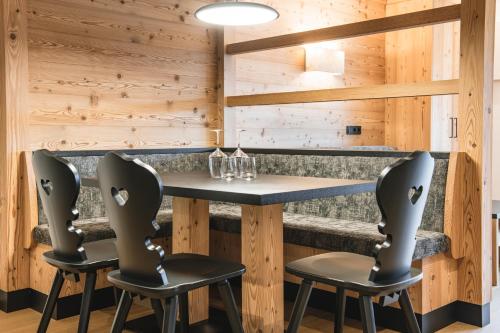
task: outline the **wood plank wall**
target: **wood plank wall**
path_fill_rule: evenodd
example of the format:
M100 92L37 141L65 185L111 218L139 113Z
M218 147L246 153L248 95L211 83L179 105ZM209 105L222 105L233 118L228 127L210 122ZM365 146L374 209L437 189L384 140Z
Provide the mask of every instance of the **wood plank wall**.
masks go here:
M386 33L386 75L387 83L405 83L430 81L432 77L432 25L408 30ZM418 97L386 100L386 120L385 143L402 150L425 149L430 149L431 97ZM386 16L394 15L433 8L433 0L387 0Z
M243 146L260 147L334 147L356 145L384 145L384 117L385 101L358 101L251 107L225 108L225 144L232 147L235 143L235 128L247 129L241 140ZM315 89L376 84L383 84L385 80L385 43L384 34L334 42L331 46L345 51L345 76L335 76L325 73L304 72L304 47L296 47L232 56L232 70L225 73L225 84L226 96L230 95ZM236 42L253 39L382 17L385 16L385 0L336 1L322 0L275 0L271 1L260 1L272 5L279 10L281 16L277 22L250 28L226 29L226 41ZM363 125L363 133L359 136L345 136L345 125Z
M433 26L432 73L432 80L459 79L460 47L460 22L452 22L452 23L437 25ZM458 95L448 96L434 96L431 98L430 149L434 151L458 151L458 138L450 137L458 133L452 133L452 126L450 117L458 118ZM460 4L461 0L434 0L434 6L438 7L456 4Z
M25 148L25 135L27 118L26 103L28 74L27 25L25 13L26 1L22 0L1 0L0 5L0 238L0 290L5 292L27 288L29 283L29 278L27 274L29 267L29 253L23 249L23 224L17 222L22 213L19 208L20 203L18 193L22 175L20 168L21 153ZM0 303L4 302L3 298Z
M460 21L438 25L387 33L386 38L386 73L387 83L399 83L426 82L432 80L439 80L458 79L459 72ZM386 100L386 113L385 144L404 150L414 150L418 149L447 151L458 150L458 139L450 139L451 131L450 117L457 117L458 111L458 96L435 96L431 97L403 98ZM456 4L461 0L387 0L387 16Z
M144 0L140 1L92 0L28 0L29 51L29 146L32 150L40 148L68 150L194 146L212 145L214 140L207 129L220 126L217 114L217 80L216 31L201 24L193 17L194 10L211 0Z

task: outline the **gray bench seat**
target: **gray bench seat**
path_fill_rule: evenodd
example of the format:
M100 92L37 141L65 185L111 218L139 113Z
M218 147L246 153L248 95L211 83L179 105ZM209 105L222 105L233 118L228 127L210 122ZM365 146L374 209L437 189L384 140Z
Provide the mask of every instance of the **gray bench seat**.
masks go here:
M376 243L382 242L385 237L378 232L376 224L359 221L353 221L284 212L284 241L288 243L332 251L344 251L367 255L371 255ZM220 204L211 204L210 227L213 230L235 233L241 233L241 211L239 206ZM449 246L449 240L443 233L423 230L419 230L417 234L417 243L414 255L415 260L430 256L447 251ZM91 241L115 237L106 217L77 221L74 225L81 229L85 235L85 241ZM160 229L157 237L164 237L171 236L172 211L168 209L160 212L157 219ZM47 225L43 224L36 227L34 235L36 241L43 244L50 244L50 238Z
M114 231L111 229L109 221L107 217L98 217L80 220L77 220L71 224L82 231L84 235L84 242L89 242L112 238L116 237ZM171 236L172 232L171 224L172 220L172 210L170 209L159 211L157 218L157 222L161 229L157 233L157 237L167 237ZM48 226L49 225L45 223L36 226L33 232L33 236L36 242L42 244L51 245L51 241Z

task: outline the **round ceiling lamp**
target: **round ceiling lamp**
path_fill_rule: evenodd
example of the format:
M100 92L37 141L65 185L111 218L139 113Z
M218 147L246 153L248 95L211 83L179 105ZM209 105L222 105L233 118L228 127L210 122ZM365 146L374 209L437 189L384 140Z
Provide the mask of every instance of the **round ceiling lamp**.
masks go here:
M230 1L232 2L220 2L203 6L195 12L195 17L202 21L210 24L228 26L241 26L263 24L274 20L279 17L278 11L271 7L263 4L248 2Z

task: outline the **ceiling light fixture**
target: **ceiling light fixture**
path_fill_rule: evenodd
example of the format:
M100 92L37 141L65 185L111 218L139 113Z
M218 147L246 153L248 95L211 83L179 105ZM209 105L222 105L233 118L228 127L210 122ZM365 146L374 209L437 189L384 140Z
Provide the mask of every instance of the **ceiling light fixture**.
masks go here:
M202 7L195 12L195 17L201 21L211 24L227 26L241 26L263 24L274 20L279 17L279 13L272 7L262 4L250 2L240 2L236 0L236 1L214 3Z

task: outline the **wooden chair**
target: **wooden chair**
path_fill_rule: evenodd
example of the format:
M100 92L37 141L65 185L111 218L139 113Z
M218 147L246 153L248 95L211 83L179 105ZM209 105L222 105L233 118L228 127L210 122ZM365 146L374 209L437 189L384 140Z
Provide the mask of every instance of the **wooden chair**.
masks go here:
M319 282L336 287L336 300L335 333L342 333L345 313L345 290L350 290L358 293L364 332L372 333L376 331L372 297L381 296L380 301L383 306L398 301L404 314L408 330L413 333L420 331L408 294L407 289L422 279L422 271L411 267L412 258L416 242L416 232L420 225L430 186L435 162L428 152L416 152L384 169L378 180L376 192L377 201L382 214L382 220L378 225L380 233L386 236L385 242L376 246L373 257L343 252L321 254L292 262L286 265L286 271L303 279L293 309L287 332L293 333L298 331L314 283Z
M86 243L82 246L83 238L82 231L76 228L71 223L78 218L78 211L75 206L80 190L80 177L75 167L65 159L59 158L45 150L40 150L33 153L33 163L38 191L45 214L48 220L49 229L53 250L43 254L44 260L58 269L45 305L37 333L46 332L57 300L64 281L66 279L78 282L80 273L86 275L79 320L78 333L87 332L90 316L90 307L97 277L97 270L107 268L117 267L119 262L113 239Z
M123 290L119 305L113 324L112 332L121 332L131 305L133 295L151 298L154 307L163 309L162 332L174 333L179 303L181 308L180 315L182 331L187 332L189 323L188 312L188 291L210 285L216 284L224 302L231 327L233 332L243 332L242 325L228 279L242 275L246 268L238 263L232 263L197 254L176 254L167 256L161 246L154 244L153 239L159 228L155 221L163 196L163 187L161 179L154 169L138 160L119 153L109 153L98 163L98 178L106 209L111 225L117 236L116 246L120 260L119 269L108 274L108 280L117 287Z

